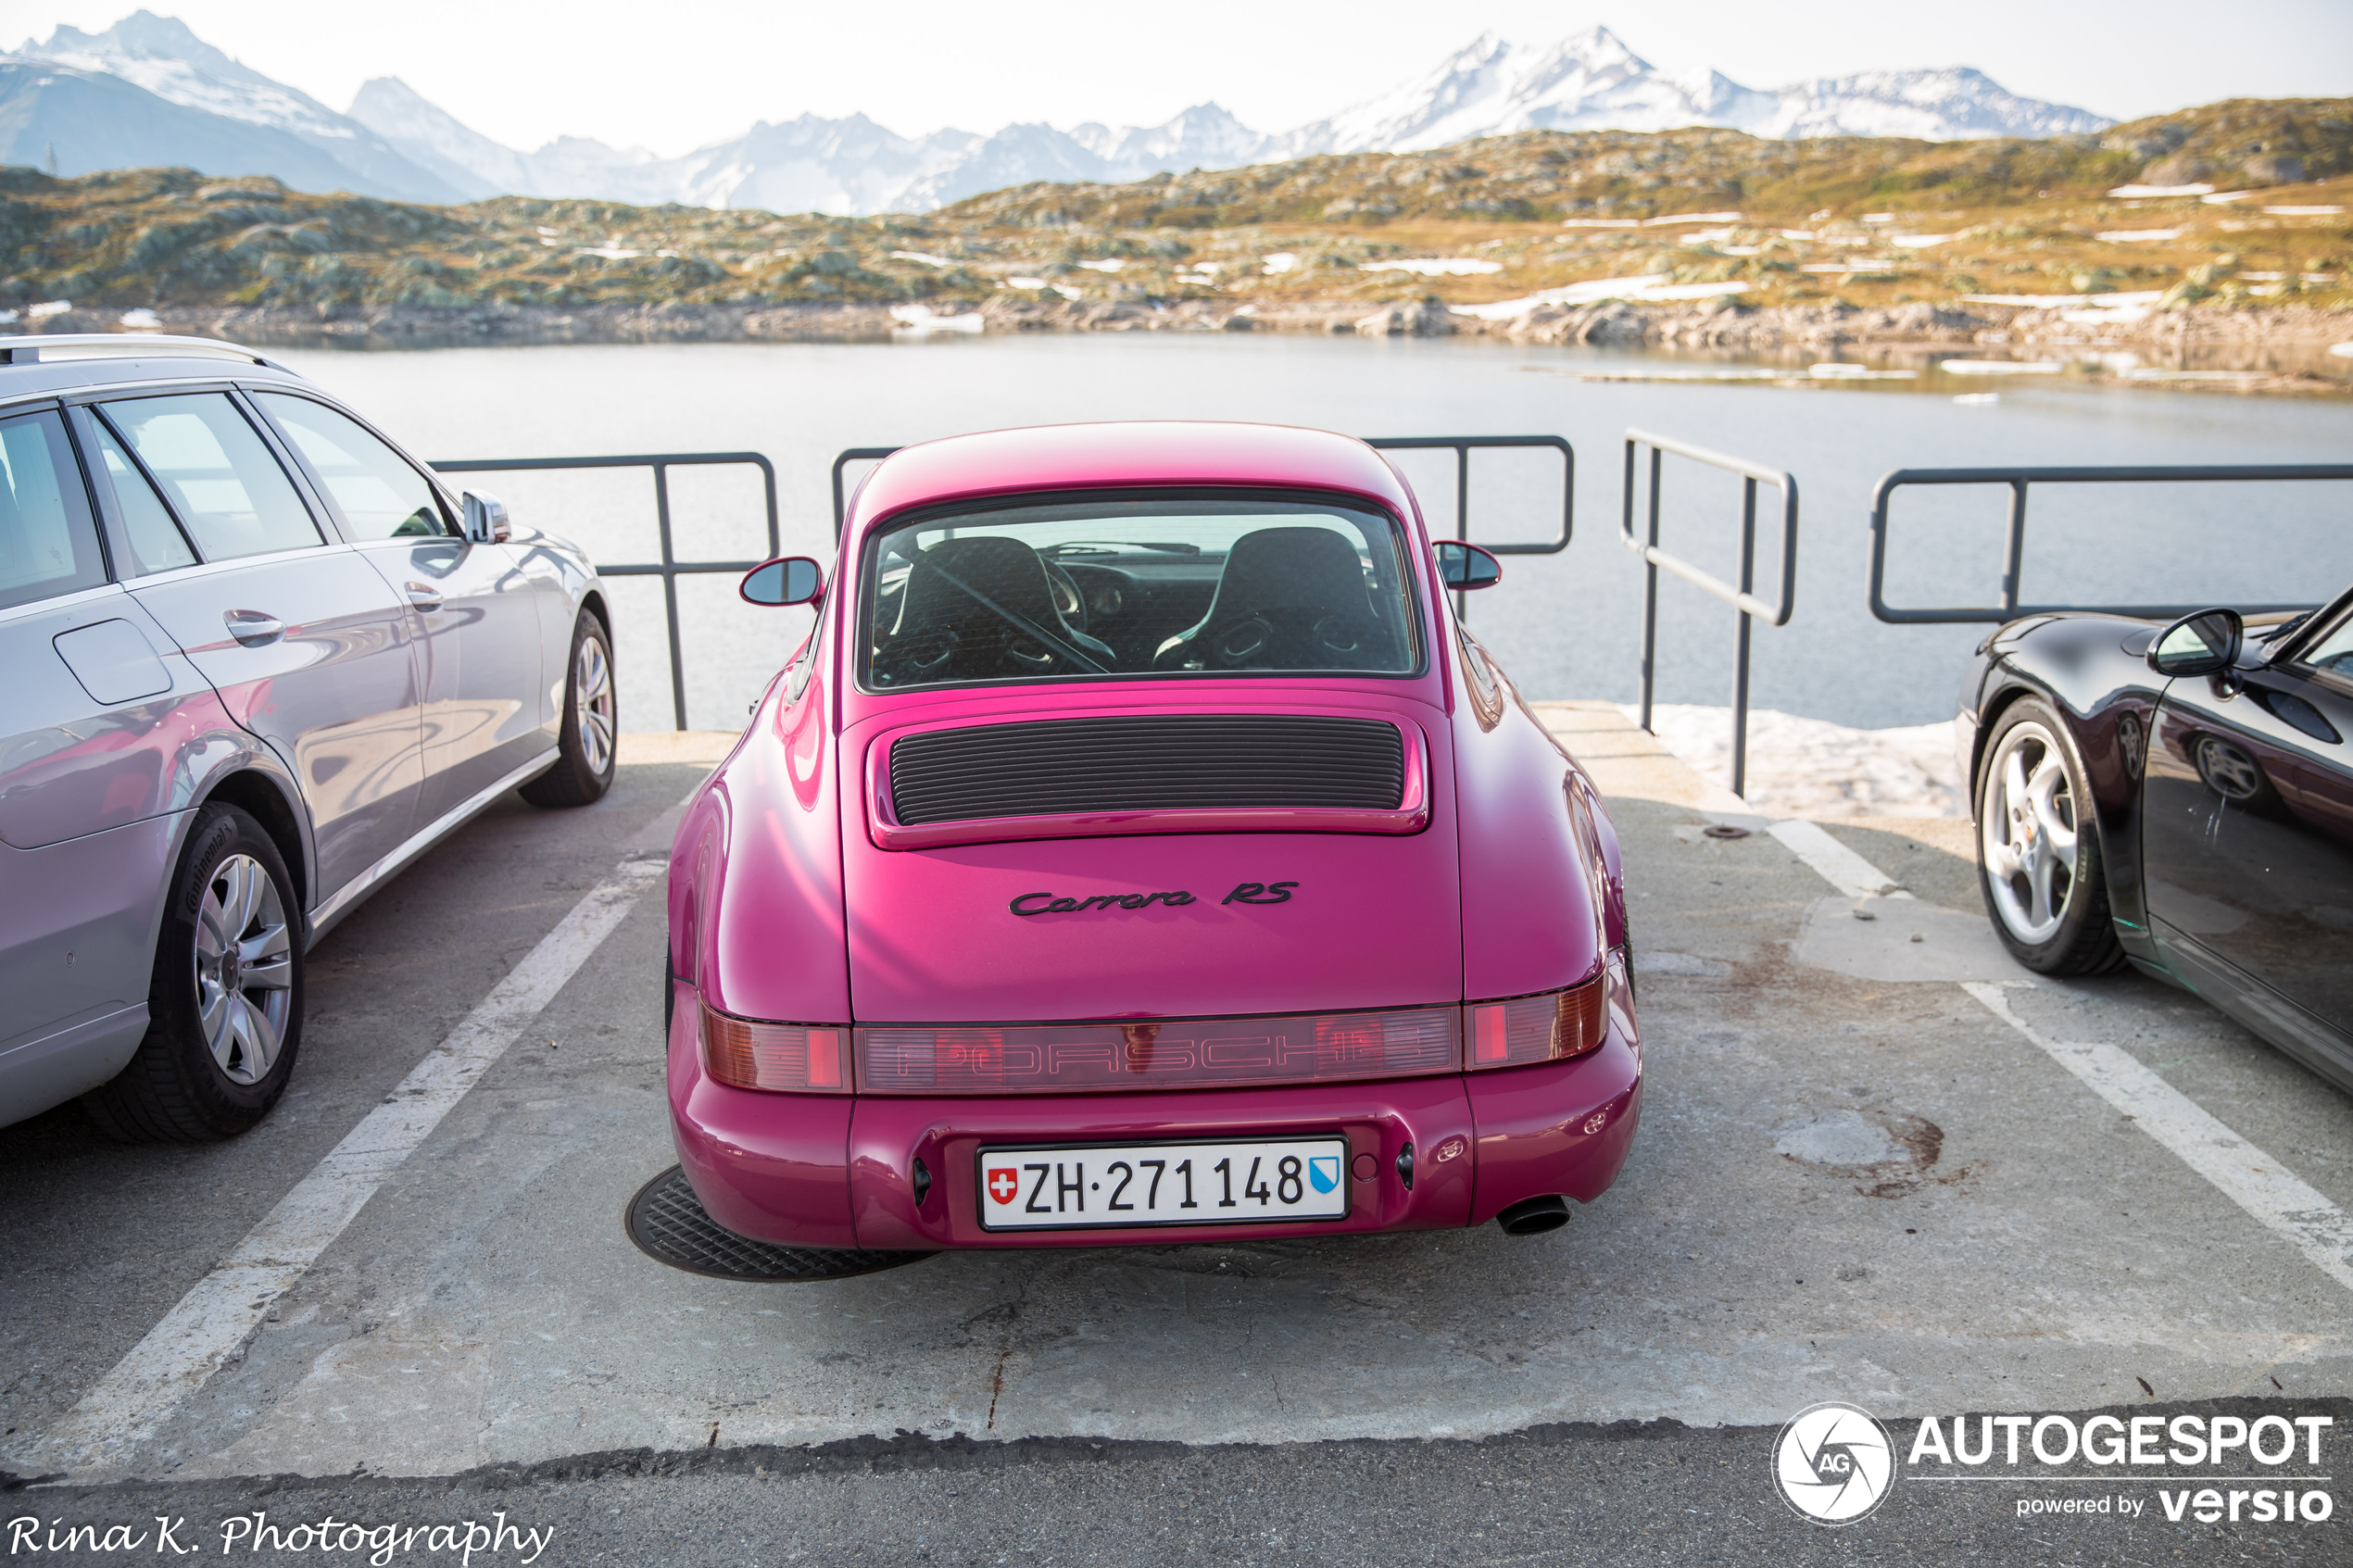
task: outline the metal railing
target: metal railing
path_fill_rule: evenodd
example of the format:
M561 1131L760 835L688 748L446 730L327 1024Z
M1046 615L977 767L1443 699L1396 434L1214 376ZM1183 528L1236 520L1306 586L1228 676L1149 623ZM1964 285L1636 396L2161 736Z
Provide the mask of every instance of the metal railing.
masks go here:
M1626 432L1621 545L1645 560L1645 579L1642 664L1641 726L1652 730L1655 669L1655 656L1658 574L1662 568L1737 608L1737 628L1731 741L1731 793L1744 797L1752 617L1774 626L1786 625L1793 610L1799 504L1797 483L1790 473L1630 427ZM1661 463L1668 453L1743 476L1743 495L1739 582L1735 586L1659 548ZM1780 594L1776 604L1756 597L1754 589L1757 488L1760 483L1775 484L1783 502ZM1635 536L1634 513L1637 481L1637 447L1650 448L1646 540Z
M430 465L441 473L647 468L653 471L661 555L659 562L598 564L603 576L661 576L662 584L675 727L681 732L688 728L675 579L683 575L745 572L761 561L678 561L674 550L667 470L673 467L747 465L758 467L762 476L768 550L764 559L781 555L777 488L774 466L765 456L755 452L675 453L603 457L481 459L437 462Z
M1567 548L1573 531L1575 454L1569 441L1558 435L1475 435L1467 436L1415 436L1363 438L1367 445L1385 450L1429 449L1451 450L1455 454L1456 523L1466 541L1469 528L1469 454L1473 449L1556 449L1564 462L1560 530L1557 536L1541 541L1490 544L1481 546L1495 555L1553 555ZM854 461L877 461L892 455L899 447L852 447L840 452L833 461L831 477L835 537L838 542L846 518L845 468Z
M2002 623L2025 615L2070 610L2169 619L2209 607L2211 601L2173 605L2021 604L2020 595L2029 486L2037 483L2112 483L2353 480L2353 464L2304 464L1906 469L1887 472L1875 485L1870 514L1869 608L1877 620L1894 624ZM1999 605L1929 608L1891 607L1884 600L1884 582L1890 503L1894 490L1906 485L1996 484L2011 488ZM2314 600L2293 604L2235 605L2251 612L2310 608Z

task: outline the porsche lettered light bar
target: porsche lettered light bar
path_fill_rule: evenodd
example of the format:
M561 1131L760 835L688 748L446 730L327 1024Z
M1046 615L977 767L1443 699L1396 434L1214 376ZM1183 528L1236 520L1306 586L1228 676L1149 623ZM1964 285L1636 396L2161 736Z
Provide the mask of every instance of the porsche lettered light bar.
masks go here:
M700 1039L706 1067L713 1078L733 1087L761 1090L832 1093L847 1092L842 1028L760 1022L735 1018L703 1007L700 1011Z
M1026 1094L1335 1082L1453 1072L1460 1067L1460 1009L1442 1007L1332 1014L1140 1022L947 1027L861 1027L855 1033L859 1092L874 1094Z

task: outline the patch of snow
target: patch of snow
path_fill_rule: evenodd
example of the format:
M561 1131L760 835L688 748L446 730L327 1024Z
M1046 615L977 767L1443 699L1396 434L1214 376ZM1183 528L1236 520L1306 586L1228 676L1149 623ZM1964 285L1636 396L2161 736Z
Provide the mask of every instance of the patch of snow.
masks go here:
M923 253L900 250L889 253L890 258L912 261L937 269L945 269L956 265L951 258ZM1081 265L1094 265L1089 262Z
M985 320L978 311L943 317L920 303L891 307L889 312L900 332L912 334L925 334L935 332L980 333L985 330Z
M1424 276L1483 275L1503 271L1503 264L1494 261L1471 258L1420 257L1371 261L1361 264L1360 270L1368 271L1403 270Z
M1993 305L2045 309L2078 308L2095 305L2105 309L2153 305L2161 297L2161 291L2140 291L2096 295L2016 295L1973 294L1961 296L1966 303Z
M145 308L135 308L123 312L119 319L119 324L125 329L136 331L147 331L159 330L162 324L155 310Z
M1751 284L1743 281L1677 285L1668 282L1672 274L1660 273L1636 277L1593 280L1546 290L1517 299L1478 305L1452 307L1453 313L1488 320L1511 320L1541 306L1556 304L1583 305L1616 299L1632 302L1667 301L1709 298L1749 291Z
M2201 203L2205 205L2227 205L2247 200L2259 194L2253 191L2236 191L2213 193L2201 196Z
M1947 233L1944 234L1892 234L1888 236L1888 244L1897 248L1919 249L1947 244L1958 236Z
M2174 185L2125 184L2106 192L2110 198L2126 199L2145 199L2211 195L2216 189L2211 183L2202 182Z
M1752 709L1749 719L1746 779L1750 802L1758 811L1829 819L1864 817L1966 817L1965 789L1954 754L1952 721L1881 729L1861 729L1771 709ZM1664 746L1711 781L1729 787L1730 709L1717 705L1658 704L1653 709L1654 732ZM1622 704L1620 710L1634 718L1640 709Z
M2100 232L2095 237L2102 243L2153 243L2171 241L2180 237L2183 231L2177 229L2155 229L2148 230Z
M1867 224L1880 225L1892 224L1894 220L1894 214L1891 213L1862 214L1861 221Z
M70 300L57 300L32 304L26 308L24 314L28 320L38 320L68 313L74 309Z
M2066 367L2058 361L2018 361L1963 359L1940 360L1939 368L1946 373L1974 376L1988 376L2059 373Z
M1122 270L1126 264L1125 260L1120 258L1107 258L1103 259L1079 261L1077 265L1082 269L1107 273L1116 273Z
M1041 278L1023 276L1010 276L1003 280L1005 284L1011 288L1033 291L1041 290L1047 287L1047 281Z
M1876 370L1862 366L1837 362L1824 362L1809 366L1808 374L1812 379L1835 381L1916 379L1918 371L1897 370Z
M640 257L645 254L642 250L608 245L590 247L579 247L575 249L574 255L594 256L608 260L623 260Z
M2353 358L2353 342L2331 345L2327 352L2333 357Z
M1296 268L1299 258L1297 253L1282 252L1266 255L1262 260L1263 272L1267 275L1277 275L1290 272Z
M2267 206L2261 209L2269 216L2314 217L2341 215L2347 210L2343 205L2288 205L2284 206Z
M1619 230L1639 228L1643 225L1641 220L1600 220L1568 219L1564 220L1561 226L1565 228L1601 229Z

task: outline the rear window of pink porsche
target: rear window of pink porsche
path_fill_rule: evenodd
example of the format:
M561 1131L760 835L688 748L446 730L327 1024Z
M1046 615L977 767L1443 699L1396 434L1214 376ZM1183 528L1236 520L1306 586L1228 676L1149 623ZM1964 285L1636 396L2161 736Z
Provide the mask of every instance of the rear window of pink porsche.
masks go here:
M873 691L1055 680L1263 673L1417 674L1423 660L1402 530L1393 519L1370 508L1311 498L1164 494L1084 499L1025 499L928 514L869 539L858 612L863 628L860 684Z

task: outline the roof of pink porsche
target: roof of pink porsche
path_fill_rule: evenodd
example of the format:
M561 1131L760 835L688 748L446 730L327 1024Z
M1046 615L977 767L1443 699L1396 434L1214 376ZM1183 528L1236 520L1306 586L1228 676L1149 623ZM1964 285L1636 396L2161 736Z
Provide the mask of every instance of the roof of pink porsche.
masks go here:
M862 531L874 520L915 506L958 499L1051 489L1096 489L1138 485L1229 485L1335 490L1379 500L1410 518L1411 495L1380 454L1355 438L1307 428L1232 422L1138 421L1039 426L949 437L902 448L874 470L854 501L852 527Z

